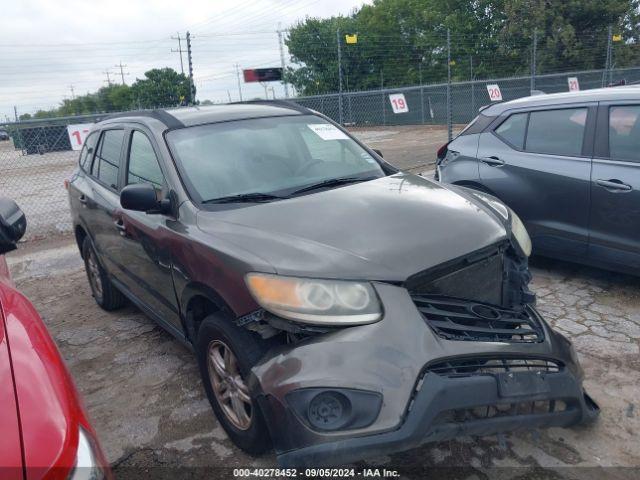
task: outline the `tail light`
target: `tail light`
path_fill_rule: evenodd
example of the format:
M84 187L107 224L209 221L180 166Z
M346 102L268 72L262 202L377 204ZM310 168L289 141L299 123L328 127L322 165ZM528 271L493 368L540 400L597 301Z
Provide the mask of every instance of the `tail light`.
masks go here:
M443 159L446 155L449 143L446 143L439 148L437 152L437 159Z

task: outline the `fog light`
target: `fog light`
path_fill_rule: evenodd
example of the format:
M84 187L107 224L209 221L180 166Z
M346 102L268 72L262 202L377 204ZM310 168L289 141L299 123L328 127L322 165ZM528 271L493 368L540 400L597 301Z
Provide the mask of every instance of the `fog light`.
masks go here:
M344 395L338 392L328 391L316 395L310 402L307 415L311 425L316 428L326 430L335 430L340 428L345 425L351 416L351 403Z
M355 389L337 388L319 388L315 387L295 390L286 394L286 400L300 421L312 429L319 431L331 431L363 428L372 424L378 416L382 403L382 397L380 393Z

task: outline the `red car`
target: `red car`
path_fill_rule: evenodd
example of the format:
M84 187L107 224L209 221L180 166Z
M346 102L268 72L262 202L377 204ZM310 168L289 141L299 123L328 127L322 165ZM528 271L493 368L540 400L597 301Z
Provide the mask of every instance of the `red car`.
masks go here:
M65 479L102 479L111 477L108 467L69 373L57 349L42 320L33 306L13 285L3 254L15 248L26 227L25 216L13 201L0 198L0 478L6 480Z

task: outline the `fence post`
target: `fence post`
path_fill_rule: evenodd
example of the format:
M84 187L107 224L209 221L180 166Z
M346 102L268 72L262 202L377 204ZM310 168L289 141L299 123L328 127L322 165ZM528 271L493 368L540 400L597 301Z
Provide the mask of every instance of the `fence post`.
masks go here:
M338 62L339 96L339 122L342 126L343 122L343 85L342 76L341 59L342 61L341 54L341 50L340 29L338 28L336 32L337 36L337 58Z
M424 90L423 86L422 69L422 58L421 58L419 66L419 75L420 93L421 115L421 121L423 125L425 123L424 106Z
M470 72L471 92L472 114L470 120L474 118L476 110L475 105L475 85L473 67L473 56L471 55L469 56L470 60Z
M382 108L383 120L383 125L386 125L386 104L384 90L384 74L382 69L380 73L381 77L380 89L381 91Z
M608 35L606 51L606 55L605 66L603 72L602 83L602 87L607 87L607 78L609 77L611 84L611 76L612 76L610 72L611 66L612 40L612 26L608 26Z
M452 126L452 109L451 86L451 51L450 34L450 30L448 27L447 32L447 70L448 74L446 95L447 123L448 140L449 142L453 139Z
M532 56L531 61L531 78L530 89L532 93L536 88L536 82L537 60L537 29L534 29L533 34Z

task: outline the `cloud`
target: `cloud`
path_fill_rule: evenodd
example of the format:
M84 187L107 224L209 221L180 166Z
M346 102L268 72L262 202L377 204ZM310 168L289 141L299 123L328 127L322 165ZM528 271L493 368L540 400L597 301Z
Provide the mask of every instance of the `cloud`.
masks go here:
M279 23L285 27L306 16L324 17L348 13L366 1L362 0L241 0L233 1L188 0L180 2L165 0L81 0L24 0L3 3L0 29L3 33L0 42L0 118L13 117L13 105L18 106L19 114L57 106L63 98L72 96L71 85L75 95L97 90L106 83L108 70L111 82L122 82L117 64L124 63L125 82L130 83L151 68L168 66L180 71L180 58L170 50L178 48L177 41L170 38L189 29L193 36L193 68L199 98L215 101L238 100L238 92L235 63L244 68L280 65L277 31ZM264 89L259 85L242 84L243 98L264 96ZM274 90L277 96L283 96L282 84L273 83Z

